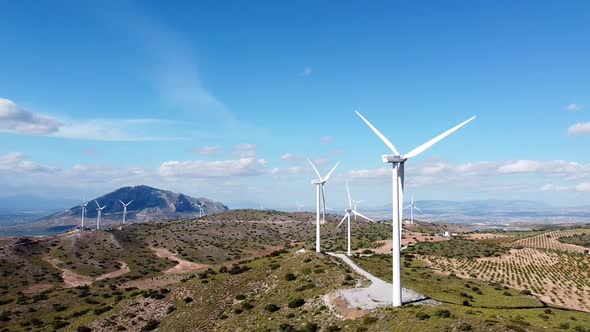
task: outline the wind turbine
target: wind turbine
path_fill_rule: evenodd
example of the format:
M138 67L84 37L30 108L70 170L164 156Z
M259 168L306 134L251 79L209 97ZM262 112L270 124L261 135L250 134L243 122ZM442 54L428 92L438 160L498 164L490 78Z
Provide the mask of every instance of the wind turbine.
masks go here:
M403 209L410 208L410 213L411 217L410 220L410 224L414 224L414 216L413 211L414 209L422 213L422 211L417 207L416 206L414 201L414 197L412 194L411 203L405 207Z
M301 210L304 206L304 205L298 202L296 202L297 208L297 212L301 212Z
M125 224L127 212L127 206L128 206L134 201L132 200L125 204L123 201L119 200L119 201L123 206L123 222L121 223Z
M350 222L351 212L355 217L358 216L367 220L371 222L374 222L371 219L363 215L357 211L356 212L356 208L353 208L353 201L351 198L348 182L346 184L348 197L349 207L349 208L345 210L346 214L344 216L342 220L338 225L337 227L341 227L340 226L346 219L348 220L347 225L347 255L351 257L351 226Z
M199 203L201 204L194 204L196 205L194 206L199 208L199 217L200 219L203 215L204 211L203 206L204 208L204 202Z
M100 229L100 223L102 211L105 207L106 209L106 205L102 207L99 204L95 199L95 202L97 206L97 212L98 210L97 219L96 228L97 230Z
M352 201L353 207L355 211L357 210L357 206L362 203L366 201L364 200L357 201L353 200ZM355 220L357 219L357 215L356 214L354 218Z
M325 208L325 200L324 185L328 180L339 164L341 162L337 162L336 164L324 178L322 177L312 161L308 159L309 162L313 168L318 177L318 179L312 181L312 184L316 185L316 252L320 253L320 205L321 201L320 198L320 194L323 201ZM323 214L325 217L325 209Z
M86 202L80 205L81 209L81 227L83 230L84 226L84 221L86 213L86 207L88 204L88 202Z
M357 111L354 111L365 123L385 144L394 154L382 156L383 163L392 163L393 188L392 229L393 237L392 241L393 253L393 306L397 307L402 305L400 245L401 241L401 224L403 209L404 167L407 160L418 155L449 135L473 120L475 116L465 121L430 140L404 155L400 154L393 144L377 129Z

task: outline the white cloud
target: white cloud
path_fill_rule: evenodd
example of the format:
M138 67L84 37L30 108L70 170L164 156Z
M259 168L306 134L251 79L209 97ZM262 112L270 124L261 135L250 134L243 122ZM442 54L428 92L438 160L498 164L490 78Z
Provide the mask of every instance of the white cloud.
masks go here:
M54 172L58 170L56 168L46 167L39 164L28 159L23 153L17 152L12 152L0 156L0 172L7 171L17 173L33 173Z
M28 111L18 105L11 100L0 98L0 131L10 132L19 134L38 135L46 135L57 132L62 125L58 120L39 114Z
M241 158L253 158L256 156L256 152L257 146L254 144L238 144L234 149L234 154Z
M264 174L267 163L264 159L248 158L241 158L236 160L212 161L203 161L199 160L193 161L169 161L162 163L159 169L159 175L166 177L177 177L200 178L228 177L239 176L254 176Z
M300 74L300 76L307 77L311 76L313 72L311 67L307 66L306 66Z
M60 127L58 131L48 135L54 137L70 139L105 141L151 141L171 139L176 139L152 136L149 133L149 129L157 126L174 124L173 121L154 119L120 119L118 120L90 120L83 122L72 121L66 123Z
M165 125L172 125L176 122L166 120L145 118L131 119L101 120L93 119L82 121L60 119L36 113L26 110L15 103L7 99L0 98L0 131L25 135L40 135L44 136L71 139L105 141L150 141L167 139L171 138L155 137L150 135L150 129L158 128Z
M291 164L298 164L303 160L303 156L298 155L290 153L285 153L279 158L282 160L287 162Z
M572 136L581 135L590 135L590 122L585 122L587 123L578 123L573 125L568 128L568 134Z
M582 192L590 192L590 182L584 182L582 183L581 183L576 186L576 190Z
M543 167L543 163L537 161L527 160L520 160L503 165L498 168L498 173L504 173L508 174L513 173L532 173L537 172Z
M572 103L567 106L566 105L566 110L571 111L579 111L583 109L584 107L582 105L574 104L576 103Z
M271 174L274 175L294 175L298 174L309 173L309 168L304 167L300 166L290 166L292 167L282 168L274 168L271 170Z
M201 155L207 156L214 155L221 150L221 147L219 146L207 146L203 147L196 149L196 152Z
M320 143L324 144L326 143L330 143L334 141L334 138L331 136L325 136L320 139Z

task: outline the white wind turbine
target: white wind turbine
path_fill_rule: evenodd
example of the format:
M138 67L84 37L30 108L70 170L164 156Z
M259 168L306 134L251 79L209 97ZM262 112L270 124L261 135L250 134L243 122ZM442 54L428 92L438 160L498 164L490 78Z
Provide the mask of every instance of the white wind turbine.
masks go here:
M304 205L298 202L296 202L297 208L297 212L301 212L301 211L304 206Z
M313 168L318 177L318 179L312 181L312 184L316 185L316 252L320 252L320 212L321 198L322 198L325 208L325 202L324 185L328 180L339 164L341 162L337 162L336 164L324 178L322 178L319 172L311 160L307 159ZM323 214L325 217L325 209Z
M84 226L84 221L86 213L86 208L88 204L88 202L86 202L80 205L81 209L81 227L83 230Z
M97 212L98 210L97 219L96 228L97 230L100 229L100 223L102 211L105 207L106 209L106 205L102 207L99 204L95 199L95 202L97 206Z
M201 204L194 204L196 205L194 206L199 208L199 217L201 218L203 215L204 211L203 206L204 208L204 202L199 203Z
M125 204L123 201L119 200L123 207L123 219L122 223L125 224L126 220L127 211L127 207L134 201L132 200Z
M377 129L357 111L356 113L366 124L387 146L394 153L390 155L382 155L383 162L392 164L393 185L392 232L393 237L392 241L393 253L393 307L402 306L401 271L400 247L401 239L401 224L403 209L404 167L407 160L418 155L449 135L473 120L475 116L465 121L430 140L404 155L400 154L392 143Z
M415 204L414 200L414 196L412 195L411 199L411 203L405 207L403 209L410 208L410 213L411 217L410 220L410 224L414 224L414 209L422 213L422 209L421 211Z
M371 219L363 215L357 211L356 212L356 208L353 207L353 201L351 198L348 182L346 185L347 189L349 208L345 210L346 214L344 216L342 220L338 225L337 227L341 227L339 226L346 220L348 220L347 225L347 255L351 257L351 219L351 212L355 217L358 216L367 220L371 222L374 222Z

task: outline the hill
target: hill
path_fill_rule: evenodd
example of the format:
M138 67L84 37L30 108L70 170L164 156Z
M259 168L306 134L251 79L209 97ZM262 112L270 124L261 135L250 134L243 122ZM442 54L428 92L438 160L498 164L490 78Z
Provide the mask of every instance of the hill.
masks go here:
M403 254L403 284L433 299L421 304L408 304L396 309L386 308L371 310L349 307L339 295L341 290L367 286L368 281L337 258L313 252L315 229L313 214L247 210L233 210L210 215L203 218L123 225L98 231L78 230L47 238L16 238L0 240L0 320L5 330L58 331L190 331L535 331L558 330L585 331L590 321L584 295L590 289L584 277L588 275L589 258L580 254L584 249L559 241L572 242L589 230L489 234L477 233L464 235L463 239L449 240L430 235L410 234L413 239L422 241ZM391 225L360 222L353 223L353 247L366 254L352 258L362 267L385 280L391 280L391 256L386 253L367 254L366 248L376 248L391 237ZM327 214L327 223L322 226L322 248L326 251L343 252L346 229L335 227L341 216ZM534 251L543 264L516 271L513 262ZM490 264L506 270L499 274L487 269ZM561 302L565 295L578 303ZM561 262L555 255L572 257ZM553 286L543 294L545 285Z
M199 216L199 208L194 205L203 204L204 213L209 214L227 211L227 207L220 202L216 202L204 197L195 198L182 194L142 185L131 187L124 187L99 197L89 200L86 216L91 224L97 216L97 207L95 201L106 207L102 212L102 224L108 224L118 222L122 219L123 208L120 200L126 203L132 201L128 208L127 221L132 222L141 222L155 220L164 220L197 217ZM81 206L75 206L67 210L40 219L37 223L44 223L52 226L61 225L76 225L80 223Z

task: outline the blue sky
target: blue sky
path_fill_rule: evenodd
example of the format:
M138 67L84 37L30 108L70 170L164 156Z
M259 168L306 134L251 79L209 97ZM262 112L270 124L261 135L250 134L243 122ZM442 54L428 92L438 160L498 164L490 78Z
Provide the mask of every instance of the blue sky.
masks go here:
M267 2L123 1L15 1L4 4L0 30L0 141L0 196L35 194L42 196L89 197L123 186L143 183L198 196L206 196L233 204L258 201L269 207L293 207L296 200L313 205L313 175L304 158L316 159L325 171L338 160L343 161L328 189L329 205L339 207L345 203L343 182L350 179L354 194L376 206L390 201L389 175L379 156L387 149L354 114L355 106L404 152L475 114L478 119L407 164L407 190L420 199L530 199L563 204L587 204L590 193L590 95L590 47L585 41L590 33L590 4L584 1L468 1L424 2L406 1L361 3L328 1Z

